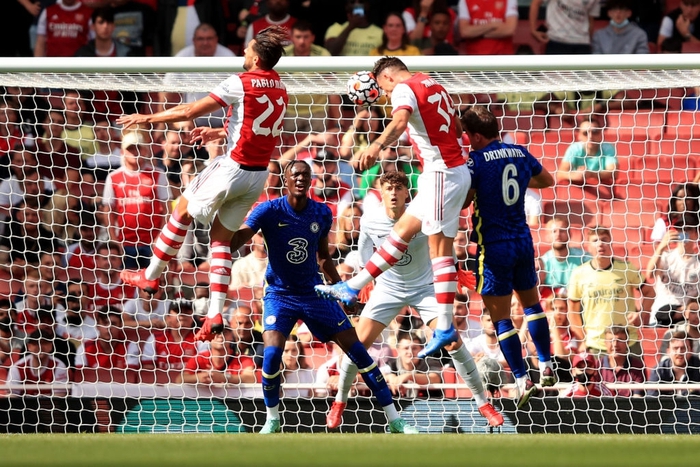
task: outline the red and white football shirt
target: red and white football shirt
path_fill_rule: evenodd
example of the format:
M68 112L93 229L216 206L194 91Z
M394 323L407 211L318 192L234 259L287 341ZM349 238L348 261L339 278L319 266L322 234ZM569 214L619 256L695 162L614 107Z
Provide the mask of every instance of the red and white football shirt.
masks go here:
M95 339L84 341L82 345L78 348L75 359L75 368L108 369L127 369L127 346L125 342L115 342L110 352L105 352Z
M227 130L227 149L231 158L242 165L258 167L267 167L280 135L288 101L287 91L278 74L273 70L259 70L234 75L218 85L209 95L223 106L230 106L227 113L227 120L225 126Z
M143 360L153 360L157 368L164 370L182 370L190 359L197 355L200 344L194 338L195 333L191 332L186 335L183 340L178 342L174 340L171 330L166 329L154 331L152 335L147 342L143 354Z
M517 0L461 0L459 4L459 19L467 21L472 25L481 25L493 23L501 23L505 22L506 18L512 16L518 17L518 4ZM465 39L460 45L460 53L470 55L508 55L514 53L512 36L500 38L488 38L482 37L471 39Z
M27 355L13 364L9 371L7 382L9 384L18 384L27 383L31 384L44 383L68 383L68 372L64 363L51 356L47 356L45 362L41 364L39 368L33 368L32 363L33 355ZM44 392L51 393L51 390L44 391L30 390L23 391L13 390L13 393L17 394L36 395Z
M197 356L188 360L185 366L185 372L187 373L194 374L199 371L207 371L213 369L211 352L208 350L195 355ZM239 355L237 356L229 356L226 362L226 371L234 374L238 374L245 369L255 369L255 365L253 360L250 356Z
M110 206L117 216L119 227L120 240L126 246L150 245L157 237L164 224L166 209L166 204L169 199L169 192L167 178L163 172L152 167L144 168L138 171L132 171L121 167L107 176L103 194L103 204Z
M291 42L291 29L298 19L288 15L280 21L272 21L268 14L252 22L247 29L244 41L245 46L260 32L270 26L280 26L286 30L288 35L288 41Z
M37 26L37 34L46 36L46 57L73 57L78 49L88 43L90 31L92 9L79 2L71 6L66 6L59 2L48 7L40 14Z
M409 136L418 150L419 157L425 171L435 171L444 168L452 168L460 166L466 163L456 135L456 121L458 117L452 99L442 85L428 75L421 73L416 73L410 78L396 85L392 93L391 101L394 113L400 110L407 110L412 113L408 123L408 130Z
M103 306L108 305L116 305L122 308L125 302L136 297L137 295L137 289L130 285L124 284L119 278L113 283L103 283L98 279L92 287L93 309L98 309Z

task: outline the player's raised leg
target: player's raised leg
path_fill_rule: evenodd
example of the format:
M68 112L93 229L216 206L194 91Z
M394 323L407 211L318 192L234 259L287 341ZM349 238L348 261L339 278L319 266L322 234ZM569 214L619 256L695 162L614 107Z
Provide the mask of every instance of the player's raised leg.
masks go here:
M387 239L375 252L361 271L354 277L345 282L339 282L333 285L319 285L315 287L318 294L325 298L336 300L351 306L356 303L359 291L366 285L399 261L408 247L408 244L413 236L420 231L421 221L415 217L408 215L403 215L395 224Z
M124 270L119 274L123 282L141 289L152 294L156 292L158 288L159 278L170 261L176 256L184 241L187 232L193 221L193 217L187 212L188 200L183 196L178 202L172 214L160 233L153 247L153 253L148 267L137 271Z
M372 360L363 344L358 339L354 328L350 328L335 334L332 338L343 350L347 356L357 367L364 381L384 410L389 422L390 433L418 434L418 430L414 427L407 424L404 419L400 416L394 404L391 392L385 380L376 363Z

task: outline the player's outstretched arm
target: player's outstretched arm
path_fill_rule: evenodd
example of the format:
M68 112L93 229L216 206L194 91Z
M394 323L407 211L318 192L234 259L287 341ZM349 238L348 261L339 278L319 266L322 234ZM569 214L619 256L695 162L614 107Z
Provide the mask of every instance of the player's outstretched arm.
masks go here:
M197 127L192 130L190 136L190 144L197 145L198 147L202 147L212 141L218 140L222 138L226 138L227 136L226 130L223 128L213 128L204 126L206 127Z
M252 228L245 224L243 224L240 229L236 231L232 238L230 245L232 252L236 251L244 245L254 236L256 232Z
M116 122L119 125L123 125L123 129L127 129L132 126L147 123L168 123L191 120L211 113L221 108L221 104L211 97L207 96L192 103L181 104L166 110L152 114L134 114L121 116Z
M363 171L372 167L376 162L379 156L379 152L386 147L390 146L396 142L406 130L411 113L407 110L401 109L394 112L392 119L380 136L370 144L370 146L356 155L355 161L359 169Z

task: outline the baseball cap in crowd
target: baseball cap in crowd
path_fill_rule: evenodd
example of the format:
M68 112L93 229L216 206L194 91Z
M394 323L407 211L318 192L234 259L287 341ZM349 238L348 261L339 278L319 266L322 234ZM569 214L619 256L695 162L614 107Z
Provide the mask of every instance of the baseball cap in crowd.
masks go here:
M331 150L326 148L318 149L313 159L316 162L322 163L328 161L337 161L339 158L338 154Z
M144 141L143 137L140 132L136 131L131 131L122 136L121 149L125 150L132 146L139 145L143 145Z
M586 352L582 352L573 356L572 361L572 367L575 367L582 362L586 362L587 366L594 368L597 367L597 360L595 356L591 354Z

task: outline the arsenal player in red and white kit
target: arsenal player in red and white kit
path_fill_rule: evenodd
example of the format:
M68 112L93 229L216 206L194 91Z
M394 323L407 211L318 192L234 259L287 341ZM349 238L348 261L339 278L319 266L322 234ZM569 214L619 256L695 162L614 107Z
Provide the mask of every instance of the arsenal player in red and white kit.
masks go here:
M390 97L393 110L392 119L383 132L368 148L355 155L359 170L366 170L375 164L382 149L395 143L406 130L418 151L424 169L418 180L418 194L395 224L389 236L371 257L359 274L347 281L328 286L315 286L320 295L349 304L356 302L359 291L367 284L398 262L406 251L412 238L420 231L427 236L434 277L434 284L437 306L436 328L432 339L418 356L424 357L459 339L452 323L452 309L457 287L457 272L454 260L453 243L458 231L459 215L471 185L471 176L459 142L462 130L452 99L443 86L426 74L410 72L402 61L395 57L384 57L376 62L373 71L379 87Z
M194 219L206 224L210 223L211 255L209 276L211 291L207 318L197 336L201 340L209 340L223 329L222 312L229 284L232 264L230 242L248 212L263 190L267 177L267 168L281 132L288 99L287 91L274 67L283 53L283 47L287 40L287 31L277 25L259 32L245 49L243 68L247 71L232 76L218 85L208 96L191 103L184 104L150 115L134 114L120 117L116 122L126 129L134 125L192 120L227 106L227 120L223 129L199 127L192 131L192 142L204 144L225 135L227 139L227 153L211 161L208 167L191 182L179 200L170 219L156 240L149 266L138 271L122 271L123 281L152 293L158 288L158 279L168 263L177 254Z

